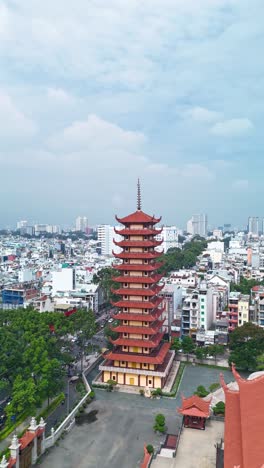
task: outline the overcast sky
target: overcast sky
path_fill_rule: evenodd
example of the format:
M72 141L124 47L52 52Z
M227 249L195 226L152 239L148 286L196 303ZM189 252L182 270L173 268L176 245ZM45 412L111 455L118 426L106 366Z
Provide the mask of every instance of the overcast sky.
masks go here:
M183 226L194 212L207 212L211 226L229 222L242 226L246 224L248 215L264 215L263 109L264 97L264 0L1 0L0 8L0 226L13 225L19 218L41 222L71 224L77 215L87 215L91 225L98 223L113 223L114 214L124 215L136 209L136 183L138 175L142 182L143 210L163 216L163 223Z

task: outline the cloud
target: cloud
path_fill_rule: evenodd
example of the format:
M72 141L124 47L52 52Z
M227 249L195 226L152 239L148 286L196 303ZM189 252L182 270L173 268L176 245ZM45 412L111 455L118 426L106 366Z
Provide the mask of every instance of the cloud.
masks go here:
M35 134L36 130L36 126L34 122L29 118L21 111L17 107L9 95L5 93L0 91L0 119L1 123L0 128L0 134L1 138L6 140L11 138L10 143L11 143L14 137L18 138L31 137Z
M85 148L105 150L119 148L125 149L129 148L129 150L136 149L145 142L146 139L144 134L140 132L125 130L120 127L97 116L92 114L86 120L73 122L70 126L66 128L60 133L50 138L50 143L53 148L62 149L78 149Z
M249 181L246 179L237 179L239 180L235 180L232 184L232 188L239 191L247 190L249 187Z
M213 135L227 137L233 137L245 135L249 133L253 128L253 124L249 119L245 118L239 118L235 119L231 119L216 123L211 129L211 132Z
M74 103L75 100L72 95L71 95L66 91L61 88L48 88L47 93L48 98L56 102L57 103L66 104L70 104Z
M220 119L221 117L221 113L214 111L201 107L193 107L186 112L187 117L188 117L195 121L203 123L209 123L214 122Z

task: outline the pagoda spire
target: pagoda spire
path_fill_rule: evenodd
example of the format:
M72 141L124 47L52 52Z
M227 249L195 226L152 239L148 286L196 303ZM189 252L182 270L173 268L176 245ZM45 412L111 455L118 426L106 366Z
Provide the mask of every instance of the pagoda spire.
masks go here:
M137 188L137 209L138 211L141 210L141 190L140 181L138 177Z

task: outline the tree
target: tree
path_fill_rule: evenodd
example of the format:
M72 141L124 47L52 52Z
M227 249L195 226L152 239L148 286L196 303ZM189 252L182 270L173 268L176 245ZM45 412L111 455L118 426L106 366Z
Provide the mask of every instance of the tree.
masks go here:
M84 355L88 340L92 338L96 331L96 326L95 317L93 311L84 309L78 309L76 313L75 313L70 316L70 320L72 324L72 328L73 332L77 335L78 339L78 344L80 348L81 354L81 371L83 371L83 363Z
M119 276L119 272L113 268L109 267L105 267L100 270L95 274L93 276L93 283L96 284L100 284L104 292L106 300L109 304L111 300L112 301L117 300L117 296L113 293L113 290L118 288L119 284L114 280L115 276Z
M197 347L195 350L195 355L197 359L202 360L203 360L205 356L204 353L204 348L200 347Z
M264 370L264 353L260 355L259 355L256 360L257 362L257 370L260 371Z
M157 414L155 418L155 423L153 427L154 431L161 432L159 433L164 433L166 431L165 420L165 416L162 414Z
M220 383L216 382L217 383L213 383L209 386L209 390L211 394L212 393L218 389L220 388Z
M257 369L258 363L257 359L264 353L264 331L262 328L255 325L251 323L247 323L242 326L235 329L232 333L230 337L230 347L231 351L229 359L230 364L233 362L240 369L253 371Z
M217 345L210 345L208 348L208 355L213 356L214 356L215 360L215 362L216 364L217 356L220 355L224 354L225 351L224 346L215 344Z
M176 337L177 338L174 338L171 344L171 349L175 351L176 353L180 350L182 345L181 344L180 339Z
M204 386L200 385L199 385L194 393L196 395L202 398L206 397L209 393Z
M215 415L224 415L225 413L225 403L223 401L219 401L213 408L213 411Z
M189 358L189 354L193 352L195 350L195 346L190 336L184 336L182 340L182 348L184 353L187 354L187 361Z
M37 400L36 396L36 386L33 378L26 379L19 374L16 378L14 382L13 390L12 395L12 399L10 403L6 408L6 412L9 419L10 420L12 416L19 416L25 409L34 411L36 407Z

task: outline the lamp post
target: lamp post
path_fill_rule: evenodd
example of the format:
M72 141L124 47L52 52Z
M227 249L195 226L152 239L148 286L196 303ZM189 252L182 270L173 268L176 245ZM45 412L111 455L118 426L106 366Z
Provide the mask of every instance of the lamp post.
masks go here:
M69 401L70 395L70 380L68 377L67 384L67 415L69 414L70 404L70 399Z

